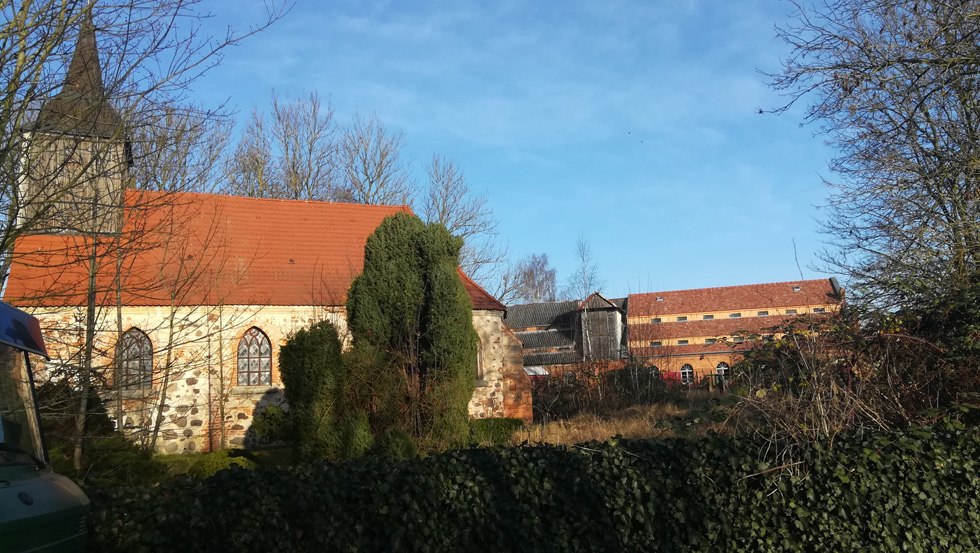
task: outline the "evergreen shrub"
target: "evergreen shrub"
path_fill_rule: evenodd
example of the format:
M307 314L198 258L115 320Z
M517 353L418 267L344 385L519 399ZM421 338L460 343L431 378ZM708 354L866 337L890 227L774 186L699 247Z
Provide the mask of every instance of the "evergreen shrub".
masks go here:
M547 446L460 450L400 462L374 456L343 464L321 462L279 470L224 470L205 480L185 479L150 489L92 490L91 542L93 550L115 552L194 550L209 551L615 551L753 552L844 551L892 552L897 550L960 552L980 551L980 431L949 425L932 428L839 436L831 448L820 442L798 451L795 459L777 458L757 442L713 435L699 440L634 441L613 440L568 448Z

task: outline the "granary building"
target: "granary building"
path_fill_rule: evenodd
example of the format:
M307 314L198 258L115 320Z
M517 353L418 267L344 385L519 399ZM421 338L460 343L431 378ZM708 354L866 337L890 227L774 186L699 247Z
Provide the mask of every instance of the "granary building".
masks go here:
M780 328L801 317L821 316L839 309L845 293L835 279L823 279L633 294L628 297L627 325L629 332L628 344L631 356L656 367L665 378L691 384L707 376L727 376L731 367L754 339L768 339L778 334Z

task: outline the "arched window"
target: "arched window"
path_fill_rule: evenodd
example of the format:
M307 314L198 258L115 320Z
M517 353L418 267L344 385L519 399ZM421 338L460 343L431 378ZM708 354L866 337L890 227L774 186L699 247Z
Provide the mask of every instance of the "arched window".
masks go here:
M730 367L727 363L723 362L719 362L716 368L716 374L721 377L727 379L730 373Z
M238 385L242 386L271 385L271 344L265 333L256 327L252 327L245 332L238 345L237 359Z
M689 384L693 383L694 379L694 374L693 367L689 364L684 364L680 369L681 380L683 384Z
M118 343L116 357L118 372L118 384L121 389L149 389L152 385L153 355L152 345L147 335L139 329L134 327L126 331L121 337Z

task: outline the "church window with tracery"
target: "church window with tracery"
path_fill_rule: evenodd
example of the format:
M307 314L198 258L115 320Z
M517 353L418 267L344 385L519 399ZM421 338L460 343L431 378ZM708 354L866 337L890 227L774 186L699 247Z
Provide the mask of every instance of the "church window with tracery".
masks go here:
M237 357L237 383L241 386L271 385L271 344L266 334L256 327L252 327L244 334L239 343Z

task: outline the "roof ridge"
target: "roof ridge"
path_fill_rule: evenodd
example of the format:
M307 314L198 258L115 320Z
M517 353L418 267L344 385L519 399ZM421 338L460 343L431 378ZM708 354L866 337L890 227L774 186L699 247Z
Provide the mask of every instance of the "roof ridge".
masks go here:
M394 209L400 209L414 215L413 209L407 204L368 204L360 203L310 199L272 198L246 196L213 192L189 191L174 191L139 189L128 189L127 193L144 195L148 194L161 196L168 195L182 195L215 198L228 198L234 201L255 202L265 202L318 205L348 206L360 208L379 209L389 210Z
M829 282L830 278L821 278L819 279L806 279L785 281L747 284L709 287L668 290L649 292L635 293L629 294L630 298L637 296L646 296L658 294L665 294L683 292L701 291L722 290L726 290L742 288L750 288L762 286L793 285L793 284L812 283L827 281Z

